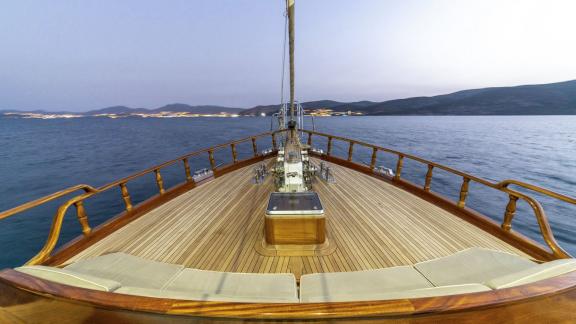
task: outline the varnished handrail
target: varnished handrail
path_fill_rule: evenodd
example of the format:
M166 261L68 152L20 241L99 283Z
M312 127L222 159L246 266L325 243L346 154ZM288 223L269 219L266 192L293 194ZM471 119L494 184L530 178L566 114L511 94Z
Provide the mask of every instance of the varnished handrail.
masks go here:
M257 154L255 143L255 139L266 136L272 136L273 147L277 147L275 134L283 131L274 131L247 137L242 139L193 152L136 173L97 188L87 185L79 185L71 187L0 213L0 219L6 218L64 196L79 190L85 190L83 194L73 197L59 207L52 224L47 241L40 252L27 263L30 264L37 264L42 262L50 256L59 238L64 216L71 205L76 206L78 219L81 224L84 235L89 235L91 231L83 204L84 200L112 188L119 187L128 213L133 209L127 187L128 182L150 173L155 173L157 186L160 194L164 193L163 183L160 173L161 169L179 162L183 162L185 171L186 181L192 182L188 162L189 158L202 154L209 153L210 163L214 160L213 151L227 147L231 148L233 164L237 163L236 152L236 145L248 141L252 141L253 154ZM514 180L505 180L497 184L455 169L408 154L366 143L345 138L307 130L301 130L308 133L310 143L313 135L328 137L327 156L331 155L332 140L338 140L348 142L350 146L346 162L353 163L352 146L357 145L373 148L370 170L375 169L377 151L395 154L398 158L394 180L399 181L401 177L403 163L403 159L410 159L427 165L429 171L426 176L426 183L423 190L429 193L432 180L432 171L435 167L463 177L463 181L460 193L460 200L455 204L463 209L468 193L468 182L473 181L506 193L510 196L510 201L506 208L504 219L501 226L504 231L510 231L513 217L516 210L516 200L521 199L527 202L532 209L538 222L541 234L554 255L561 259L571 256L559 246L554 237L545 212L539 202L526 194L508 188L509 185L515 185L550 196L563 201L576 204L576 199L536 186ZM219 168L214 165L213 169Z
M40 251L31 259L25 264L29 265L33 265L38 264L42 262L49 257L51 253L54 249L58 241L62 227L63 220L69 207L72 205L85 200L85 199L103 191L97 191L95 192L89 192L72 198L60 206L57 211L54 217L48 237L46 242ZM84 232L85 235L88 235L90 231L88 233Z
M72 205L76 206L78 219L82 227L82 231L84 235L89 235L91 230L83 203L86 199L115 187L120 187L121 196L125 203L125 211L130 212L133 208L127 186L127 183L150 173L154 173L157 187L160 195L164 194L165 190L160 170L179 162L183 163L186 182L193 182L190 172L189 163L189 158L197 156L201 154L209 153L210 162L213 163L213 151L227 147L232 147L232 164L238 163L237 155L235 145L252 140L254 155L259 154L255 151L256 145L256 139L267 136L271 136L275 139L274 135L283 131L275 131L260 134L244 138L231 142L214 146L190 153L169 161L156 165L144 170L118 180L109 183L97 188L84 184L73 186L16 207L0 213L0 219L6 218L62 197L79 190L84 190L83 194L73 197L61 205L59 207L54 217L46 242L42 248L27 264L38 264L43 262L50 256L57 244L60 234L62 228L63 220L68 210ZM213 169L220 167L214 165Z
M468 195L469 187L469 183L472 181L500 191L509 194L510 201L506 208L505 214L501 226L503 230L508 232L511 230L513 217L516 210L516 201L519 199L526 201L532 209L539 226L540 232L545 242L551 250L553 255L558 258L568 258L572 256L561 248L555 239L546 214L540 203L535 199L527 195L508 188L509 185L516 185L569 203L576 204L576 199L552 191L547 189L515 180L507 180L497 183L472 175L462 171L409 154L371 144L342 137L308 130L300 130L308 134L308 141L312 143L312 135L315 135L327 138L327 153L324 155L332 157L331 146L333 140L348 142L351 148L354 144L373 149L371 161L369 168L374 172L376 165L376 155L378 151L394 154L398 157L395 174L392 180L397 181L401 180L404 159L409 159L427 165L428 169L425 180L425 186L421 189L425 192L430 192L433 175L433 169L437 168L462 177L463 181L461 187L458 201L454 204L461 208L465 208L466 199ZM350 149L347 158L343 158L346 162L353 163Z
M391 153L396 155L400 155L406 158L425 164L432 165L435 167L463 177L469 177L472 181L480 183L491 186L496 185L489 181L446 166L412 155L408 154L398 151L386 148L372 144L360 141L349 139L342 137L315 131L305 130L300 130L306 133L313 133L311 134L329 138L328 139L329 143L333 140L345 141L346 142L353 141L354 143L365 147L378 149L379 151Z
M506 188L511 185L515 185L538 193L543 194L556 199L576 205L576 199L562 194L557 193L551 190L542 187L515 180L508 179L502 181L497 184L498 187Z
M0 220L36 207L38 206L54 200L60 198L69 194L80 190L84 190L86 192L97 192L98 190L91 186L84 184L80 184L62 190L54 193L23 204L8 210L4 211L0 213Z

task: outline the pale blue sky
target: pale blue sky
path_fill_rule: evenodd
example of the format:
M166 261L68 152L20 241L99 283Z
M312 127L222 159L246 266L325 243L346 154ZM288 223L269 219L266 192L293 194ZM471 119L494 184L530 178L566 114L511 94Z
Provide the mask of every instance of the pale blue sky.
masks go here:
M81 111L115 105L152 108L169 103L212 104L242 107L279 102L281 62L284 21L283 12L284 0L11 0L0 2L0 109L36 109ZM303 101L329 99L345 101L366 100L380 101L411 96L440 94L470 88L553 82L576 79L576 0L356 0L296 0L297 98Z

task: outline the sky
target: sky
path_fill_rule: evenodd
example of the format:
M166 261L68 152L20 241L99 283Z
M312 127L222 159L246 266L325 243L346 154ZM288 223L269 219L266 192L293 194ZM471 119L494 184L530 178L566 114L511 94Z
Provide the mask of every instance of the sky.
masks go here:
M0 109L83 111L118 105L151 108L177 102L195 105L212 104L243 108L280 102L285 0L5 0L0 3ZM576 0L296 0L296 97L300 102L327 99L347 102L363 100L379 101L416 96L429 96L473 88L548 83L576 79Z

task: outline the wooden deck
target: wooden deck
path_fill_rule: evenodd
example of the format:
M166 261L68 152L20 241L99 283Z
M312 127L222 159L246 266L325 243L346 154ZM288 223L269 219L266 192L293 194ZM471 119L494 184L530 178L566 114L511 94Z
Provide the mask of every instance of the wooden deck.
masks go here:
M269 193L274 189L270 176L262 186L251 183L254 165L233 172L190 191L159 207L117 231L74 257L69 262L112 252L121 251L148 259L177 264L200 269L220 271L265 273L270 272L293 272L298 277L302 274L320 272L352 271L412 264L448 255L470 247L483 247L506 251L526 256L523 252L453 215L413 195L377 179L337 165L332 165L337 183L325 183L318 179L313 188L318 192L323 203L327 220L327 230L330 242L336 246L332 253L322 256L264 256L257 251L256 247L263 238L264 215Z

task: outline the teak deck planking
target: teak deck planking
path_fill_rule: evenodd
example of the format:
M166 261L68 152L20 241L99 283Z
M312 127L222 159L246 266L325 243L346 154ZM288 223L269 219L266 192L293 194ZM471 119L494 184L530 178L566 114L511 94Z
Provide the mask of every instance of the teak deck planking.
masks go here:
M448 255L470 247L484 247L526 256L523 252L475 226L416 196L385 182L347 168L331 164L336 183L326 183L318 179L314 184L314 190L318 192L324 206L329 236L336 248L332 254L321 256L263 256L254 248L263 238L264 216L269 193L274 189L272 178L268 177L263 184L257 185L251 182L254 166L248 166L211 181L180 196L130 223L72 258L70 262L108 253L120 251L152 260L184 265L193 268L218 271L237 272L270 273L293 272L298 277L302 274L321 272L355 271L412 264Z

